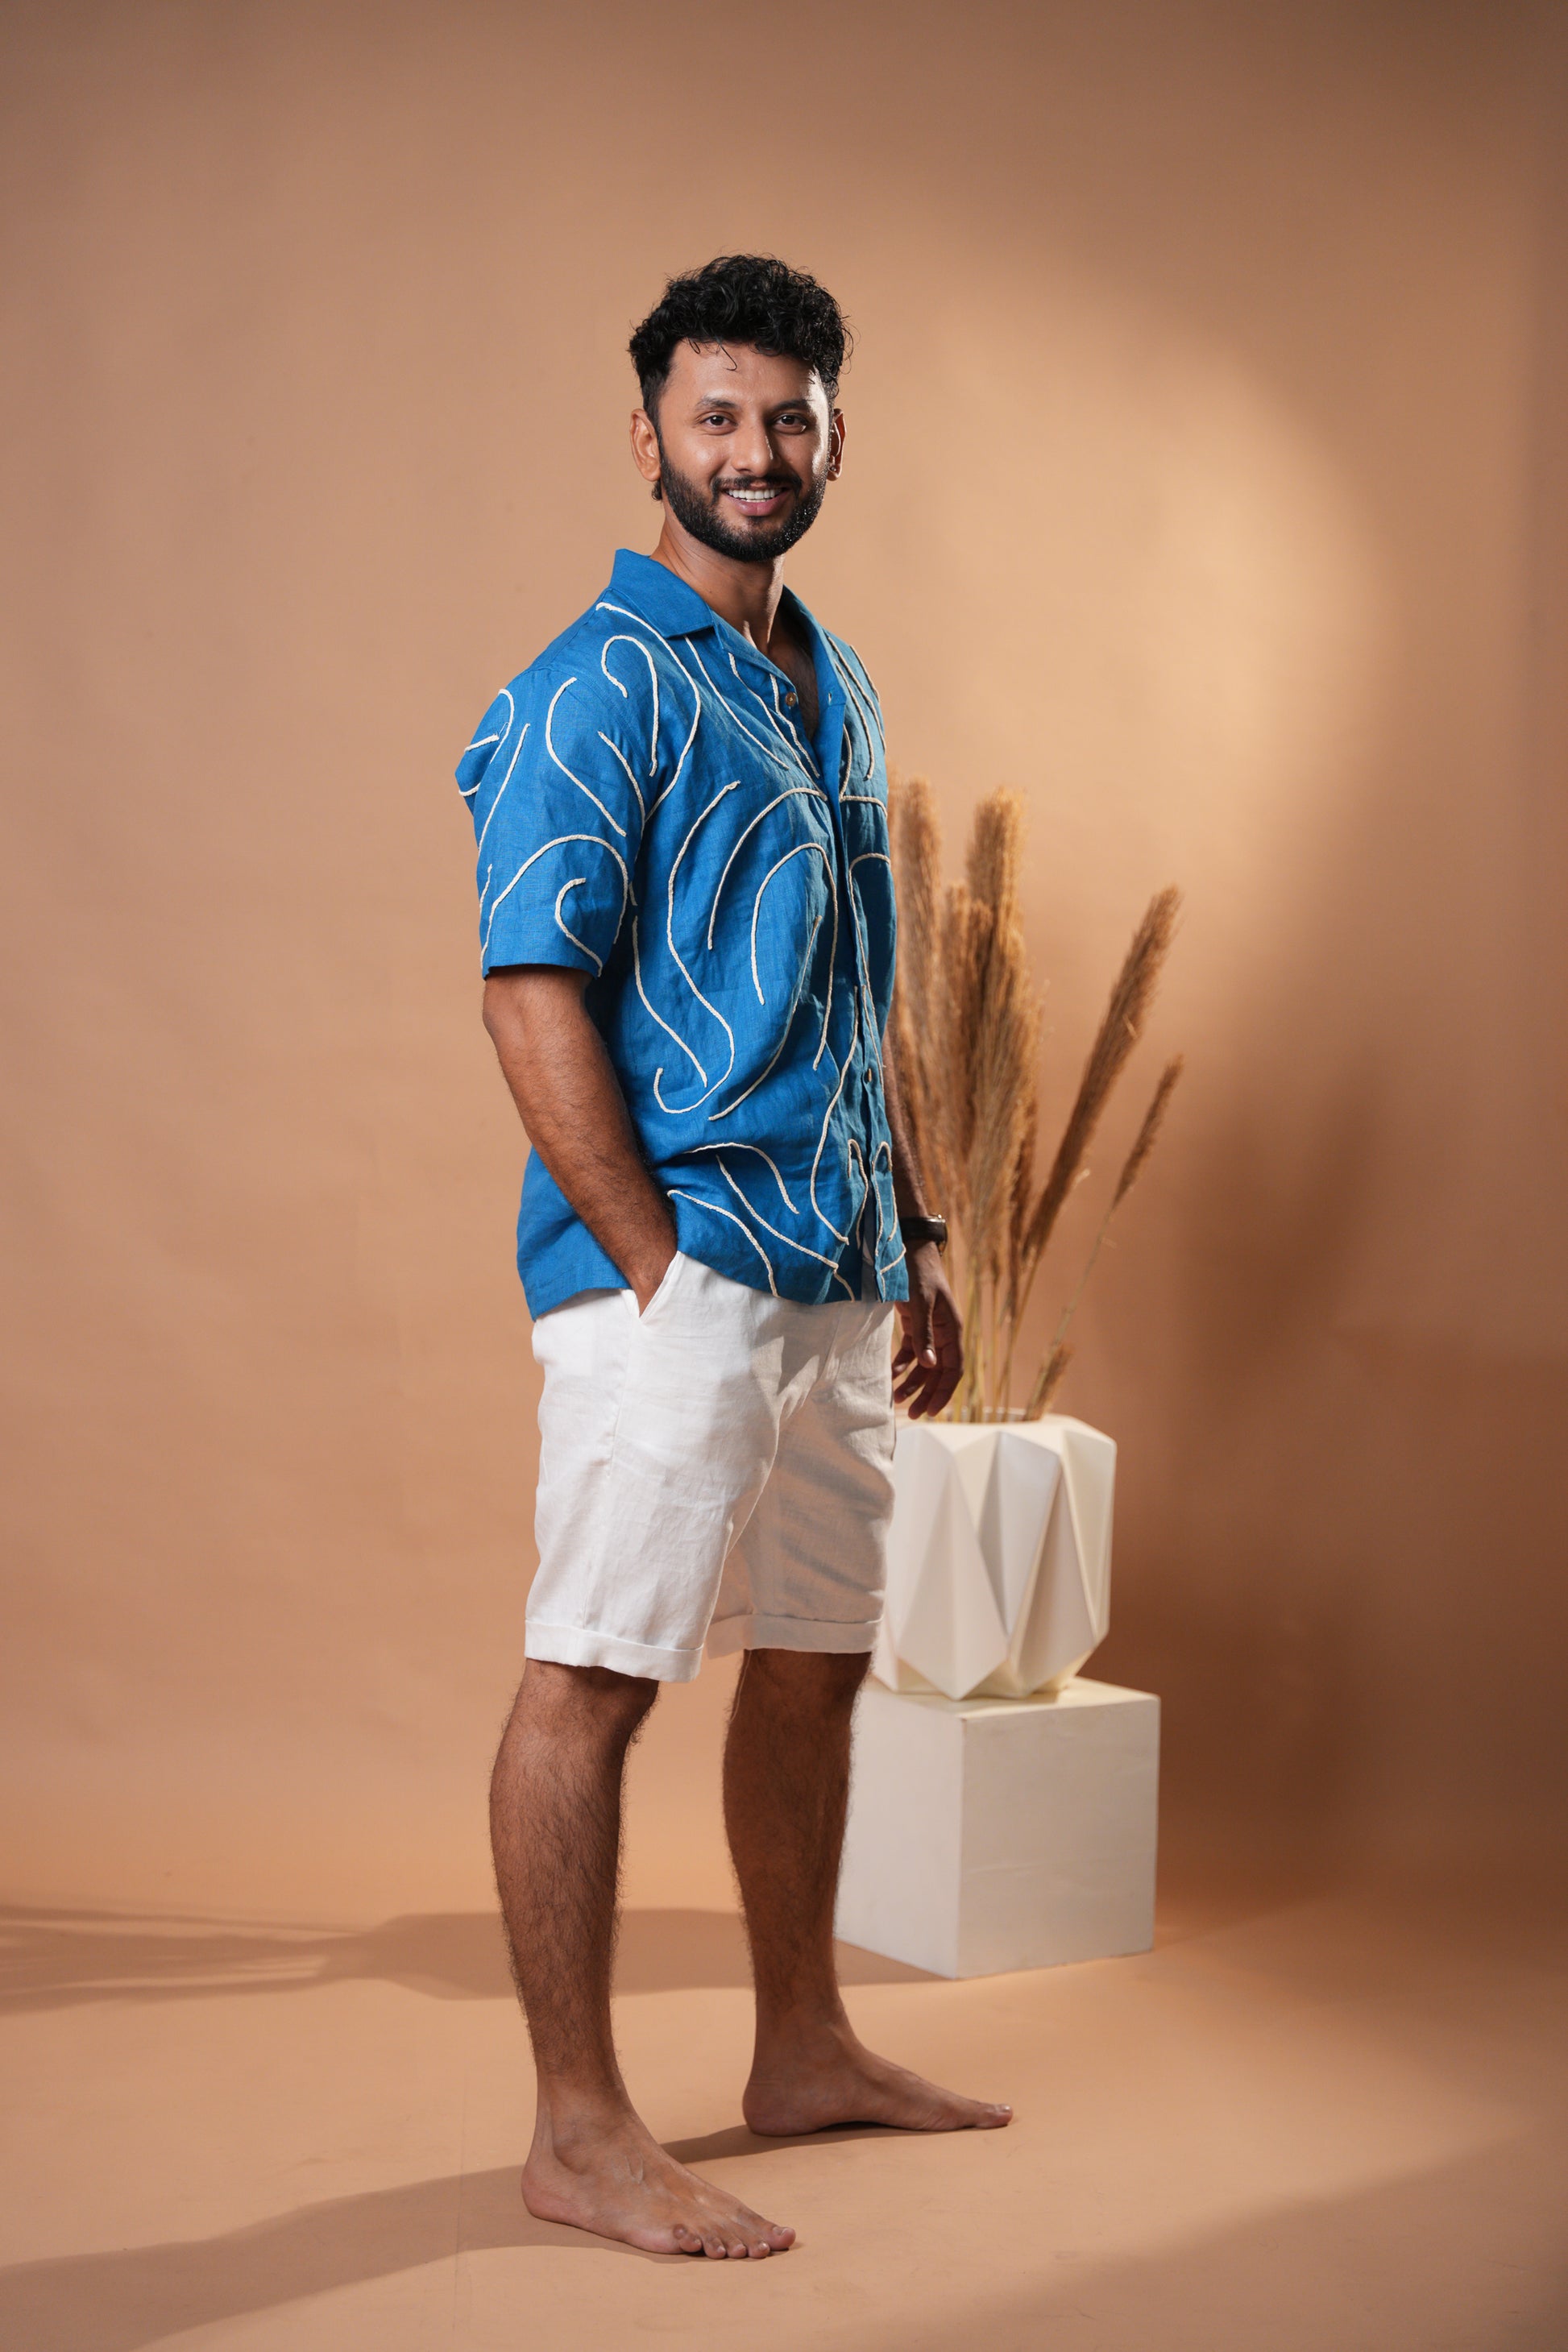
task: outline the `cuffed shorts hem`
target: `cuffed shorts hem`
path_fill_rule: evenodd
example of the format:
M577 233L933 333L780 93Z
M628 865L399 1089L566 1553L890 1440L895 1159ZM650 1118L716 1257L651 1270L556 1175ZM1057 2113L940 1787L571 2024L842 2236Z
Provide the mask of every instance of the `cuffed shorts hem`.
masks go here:
M720 1656L738 1651L764 1648L842 1654L868 1653L874 1648L880 1621L852 1622L803 1619L785 1616L738 1613L715 1620L710 1627L707 1646L710 1655Z
M577 1666L606 1668L630 1676L672 1682L686 1682L697 1678L702 1659L702 1650L681 1650L647 1645L624 1637L601 1633L591 1629L530 1622L526 1624L525 1654L528 1658Z

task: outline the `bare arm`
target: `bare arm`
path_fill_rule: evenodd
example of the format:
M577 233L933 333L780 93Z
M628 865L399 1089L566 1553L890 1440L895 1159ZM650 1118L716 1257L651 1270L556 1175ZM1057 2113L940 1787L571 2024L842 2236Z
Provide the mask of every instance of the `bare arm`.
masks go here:
M602 1036L586 1012L583 998L589 975L577 969L532 964L489 976L484 985L483 1019L531 1142L570 1204L631 1286L640 1312L649 1301L678 1249L670 1206L643 1160L627 1107Z
M928 1242L908 1252L909 1300L899 1305L903 1337L893 1364L896 1400L908 1404L910 1418L932 1417L945 1408L963 1372L962 1319L945 1274L942 1255L935 1243ZM884 1047L882 1068L892 1155L892 1171L896 1206L900 1216L930 1214L904 1118L892 1055Z

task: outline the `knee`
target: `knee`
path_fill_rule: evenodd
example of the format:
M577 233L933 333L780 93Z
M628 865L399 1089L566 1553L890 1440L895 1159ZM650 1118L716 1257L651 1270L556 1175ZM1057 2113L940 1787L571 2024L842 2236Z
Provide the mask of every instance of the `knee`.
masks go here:
M626 1675L607 1668L573 1665L531 1659L527 1664L520 1702L522 1710L563 1727L573 1727L610 1738L632 1736L644 1722L657 1701L659 1686L656 1680Z
M794 1710L816 1710L827 1716L849 1708L870 1666L868 1653L802 1652L760 1649L748 1654L746 1674L775 1690L781 1702Z
M852 1704L868 1672L870 1660L868 1653L824 1654L816 1661L821 1675L820 1686L825 1703L833 1707L847 1707Z
M606 1668L558 1668L558 1672L575 1675L584 1687L579 1694L578 1703L607 1720L635 1728L652 1712L661 1687L656 1679L629 1676Z

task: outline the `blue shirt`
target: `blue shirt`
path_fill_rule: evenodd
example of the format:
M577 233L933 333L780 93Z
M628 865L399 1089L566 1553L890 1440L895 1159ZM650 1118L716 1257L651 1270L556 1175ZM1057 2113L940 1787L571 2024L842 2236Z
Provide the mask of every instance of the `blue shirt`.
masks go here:
M791 613L814 656L820 717L809 734L790 679L663 564L623 549L605 593L493 700L457 772L476 827L482 970L542 962L591 972L584 1002L607 1046L650 1171L669 1200L681 1251L743 1284L801 1302L907 1296L880 1061L896 955L884 745L878 698L858 658L792 597ZM625 1277L574 1213L535 1152L526 1169L518 1231L518 1265L535 1317L590 1286L625 1286Z

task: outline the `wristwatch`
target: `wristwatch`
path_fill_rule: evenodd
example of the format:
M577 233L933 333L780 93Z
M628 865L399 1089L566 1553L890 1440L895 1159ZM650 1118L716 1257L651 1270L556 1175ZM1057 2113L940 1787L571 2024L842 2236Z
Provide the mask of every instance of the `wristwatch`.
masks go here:
M950 1232L946 1220L941 1216L922 1215L910 1215L900 1218L900 1230L907 1250L933 1242L941 1252L946 1250Z

